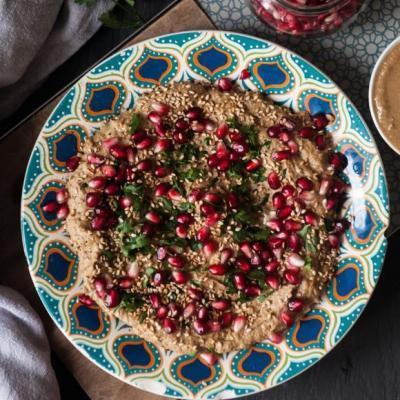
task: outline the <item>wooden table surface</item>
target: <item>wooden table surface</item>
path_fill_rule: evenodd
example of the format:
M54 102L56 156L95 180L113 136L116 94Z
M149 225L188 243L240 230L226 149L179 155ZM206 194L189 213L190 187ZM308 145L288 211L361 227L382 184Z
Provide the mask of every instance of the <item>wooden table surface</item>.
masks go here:
M335 349L316 365L295 379L269 391L252 396L251 400L301 400L316 400L379 399L400 400L400 320L399 316L400 302L400 269L397 264L397 253L396 243L400 238L399 232L391 238L384 269L376 291L365 311L353 329ZM42 318L45 324L52 348L91 399L125 399L144 400L161 398L134 388L112 377L93 364L77 351L56 327L46 312L37 295L29 275L22 248L19 220L21 189L23 177L30 152L40 128L49 113L45 109L0 143L0 175L1 179L0 220L0 282L16 289L25 295ZM210 28L212 24L199 9L194 9L193 0L182 0L173 19L164 17L134 40L139 40L162 33L187 29ZM143 0L137 2L143 13L155 10L171 2L166 0ZM76 68L68 71L73 76L78 76L82 71L82 65L88 65L85 51L72 61ZM92 43L94 54L106 54L110 41L96 41ZM68 388L61 379L59 383L63 398L68 399ZM57 74L62 74L62 67L51 79L56 80ZM127 32L116 38L122 40ZM50 92L48 86L43 92Z

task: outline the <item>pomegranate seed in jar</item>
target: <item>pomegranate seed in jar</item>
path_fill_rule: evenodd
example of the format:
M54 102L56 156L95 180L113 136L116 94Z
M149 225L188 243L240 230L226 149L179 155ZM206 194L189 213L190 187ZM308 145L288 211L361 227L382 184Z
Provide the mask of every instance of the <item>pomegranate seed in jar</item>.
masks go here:
M225 78L220 78L217 83L218 88L222 91L224 92L228 92L232 90L233 89L233 85L232 81L228 78L224 77Z

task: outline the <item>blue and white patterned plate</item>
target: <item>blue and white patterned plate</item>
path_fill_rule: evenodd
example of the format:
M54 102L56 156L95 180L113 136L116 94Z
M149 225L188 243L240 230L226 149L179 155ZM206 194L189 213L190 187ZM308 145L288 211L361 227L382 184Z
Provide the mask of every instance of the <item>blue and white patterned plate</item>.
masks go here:
M58 326L79 350L104 370L128 383L152 392L178 398L230 398L253 393L278 385L307 369L332 349L350 329L364 308L375 286L381 270L387 244L384 234L389 222L388 193L382 162L370 132L358 112L338 87L326 76L305 60L289 51L265 40L240 34L211 31L172 34L145 41L115 54L97 66L71 88L55 109L44 126L34 147L25 177L22 202L22 233L31 275L42 301ZM78 302L83 277L77 269L78 261L60 222L52 215L42 211L41 205L55 197L55 191L62 186L66 160L75 154L81 142L88 136L94 135L103 121L134 105L139 95L157 85L190 79L214 81L223 76L230 76L246 89L264 91L275 101L298 110L309 110L312 114L329 113L336 117L330 128L338 149L347 155L349 162L343 176L352 186L350 198L346 205L346 214L353 216L351 229L347 232L341 249L337 271L321 303L291 329L282 344L258 343L251 348L224 354L214 366L209 366L196 356L178 354L155 346L132 334L128 326L103 314L97 306L87 306ZM244 68L249 70L251 78L244 81L237 79Z

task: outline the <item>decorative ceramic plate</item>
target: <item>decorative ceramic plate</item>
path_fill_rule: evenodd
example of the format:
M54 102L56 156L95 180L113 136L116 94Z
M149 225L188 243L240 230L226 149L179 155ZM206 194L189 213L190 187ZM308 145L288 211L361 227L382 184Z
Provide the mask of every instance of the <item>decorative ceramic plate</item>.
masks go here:
M258 392L286 381L314 364L332 349L346 334L360 315L369 299L379 277L387 245L384 234L388 224L388 192L382 163L372 136L360 115L342 91L326 76L302 58L270 42L245 35L223 32L206 31L171 34L140 43L115 54L97 66L72 87L56 107L42 129L31 156L24 183L22 205L22 233L31 275L39 295L50 314L60 329L78 349L101 368L123 381L155 393L177 398L231 398ZM349 164L342 177L351 184L350 198L346 203L346 214L353 216L351 229L347 231L341 248L337 271L322 301L289 331L285 341L278 345L259 343L248 349L223 354L218 363L210 367L194 355L181 355L155 346L130 333L130 328L116 319L105 316L97 306L82 305L78 300L82 279L77 268L78 261L60 222L52 215L42 211L41 205L55 197L55 191L62 186L66 160L75 154L81 142L88 136L94 135L101 124L124 109L133 107L139 95L157 85L192 79L214 81L224 75L236 80L245 67L250 71L251 78L238 83L245 89L265 92L275 101L298 110L309 110L311 114L328 113L336 117L330 129L339 150L347 155Z

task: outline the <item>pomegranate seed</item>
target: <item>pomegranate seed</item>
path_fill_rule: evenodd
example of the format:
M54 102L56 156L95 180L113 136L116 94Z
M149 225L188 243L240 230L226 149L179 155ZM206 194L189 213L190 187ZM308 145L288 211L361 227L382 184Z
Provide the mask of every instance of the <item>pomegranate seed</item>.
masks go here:
M232 330L236 333L240 331L245 327L247 320L248 319L244 316L239 316L241 315L234 317L232 324Z
M167 195L170 200L178 201L182 199L182 197L180 193L174 188L170 188L168 191Z
M205 125L205 129L207 132L211 132L215 131L216 127L216 125L213 121L209 120L206 120L204 121Z
M187 304L183 310L183 316L186 320L187 319L194 315L194 314L196 310L196 303L194 302L190 302L192 303Z
M233 282L235 286L238 290L242 290L245 289L246 285L246 281L245 274L241 272L236 272L233 276ZM249 271L244 271L247 272Z
M257 266L261 264L261 258L258 254L254 254L251 259L251 265Z
M158 166L155 168L155 172L154 172L156 177L161 178L168 176L171 172L172 171L168 168L163 166Z
M159 247L157 250L157 259L161 261L165 259L167 255L167 249L164 247Z
M206 218L206 225L210 227L215 225L221 218L221 215L217 213L213 213L215 214L207 215Z
M268 249L264 249L261 253L261 257L263 261L269 261L272 257L272 256L269 250Z
M267 133L270 138L278 138L280 134L282 128L279 125L275 125L268 128Z
M264 243L260 242L253 242L251 245L251 247L255 252L260 253L261 253L262 249L263 251L265 247Z
M187 133L183 132L176 132L173 134L173 138L176 143L181 144L188 143L190 139L189 135Z
M122 147L120 145L116 144L116 145L111 146L109 150L110 154L117 159L126 159L126 150Z
M105 187L104 192L106 195L111 196L115 195L119 193L121 189L119 184L115 183L110 183Z
M279 289L280 285L280 280L278 275L273 273L269 273L271 274L266 275L265 279L265 283L275 290Z
M150 148L152 145L152 139L149 137L145 137L145 138L138 143L137 142L136 148L140 150L144 150Z
M202 299L203 297L203 292L199 289L191 287L190 287L188 288L187 289L187 293L188 297L192 299L193 300L198 300L198 301Z
M258 170L261 166L262 163L261 160L257 159L252 159L247 162L245 166L246 171L251 172Z
M233 318L233 313L229 311L228 312L224 312L221 317L221 324L224 328L228 327L232 324Z
M197 315L200 320L206 320L208 318L208 314L209 314L208 310L205 306L201 306L198 311Z
M329 123L328 119L327 118L324 114L319 114L314 116L313 117L313 123L316 128L320 130L321 129L325 128Z
M141 129L137 129L131 136L131 140L136 144L143 140L143 139L147 137L146 131L145 131Z
M215 253L217 249L217 245L215 241L211 240L208 240L203 243L203 252L206 257L210 259L211 255Z
M104 163L105 160L103 156L93 153L90 154L89 153L87 157L88 163L93 165L98 166Z
M284 143L288 143L291 137L290 136L289 132L288 132L285 130L284 130L280 132L279 136L279 140Z
M275 260L273 260L265 265L265 270L270 273L275 272L280 268L280 264L279 261Z
M216 212L214 206L208 203L203 203L200 207L201 212L206 215L216 214L214 213Z
M145 172L149 172L152 168L153 167L152 162L150 159L145 159L141 161L136 166L139 171Z
M325 135L320 134L315 137L315 144L318 150L322 151L326 148L326 144Z
M47 213L56 213L60 206L59 205L56 201L51 201L42 206L42 210Z
M295 195L296 191L296 190L292 185L286 184L288 185L284 185L282 189L282 194L287 198L293 197Z
M329 210L333 210L338 204L338 198L335 196L331 196L326 199L326 209Z
M233 84L231 80L229 78L223 77L218 80L217 85L220 90L224 92L228 92L232 90L233 88Z
M97 277L94 281L94 287L97 295L99 295L99 297L103 297L105 294L107 283L105 279L101 277Z
M56 214L56 217L61 220L66 219L69 213L69 208L67 204L62 204L64 205L61 205Z
M297 125L297 123L293 120L289 118L283 117L282 117L280 121L281 126L282 125L291 132L294 131Z
M215 133L216 135L219 139L222 139L228 134L229 130L229 126L225 123L223 123L219 125Z
M111 137L104 139L102 142L102 146L106 149L108 150L113 146L119 143L119 139L116 137Z
M154 225L148 223L144 223L141 229L141 231L144 235L148 236L152 236L155 232L155 230Z
M269 186L272 188L270 189L277 189L281 186L281 182L279 176L276 172L270 172L267 178Z
M250 73L247 69L243 69L241 72L240 77L241 80L245 80L250 78Z
M229 151L226 146L223 142L219 142L216 147L216 156L220 159L226 159L229 155Z
M335 194L341 194L346 190L347 186L342 180L338 179L337 179L333 181L331 189L331 192Z
M227 268L225 265L221 264L213 264L208 267L209 272L213 275L220 276L224 275L226 272Z
M161 115L165 115L169 113L170 108L167 104L159 102L153 102L151 105L152 110L153 110L159 114Z
M294 323L294 319L290 314L286 312L282 312L280 317L282 322L283 322L286 327L290 328Z
M347 160L346 156L341 153L337 152L331 155L329 159L329 162L334 169L339 172L343 170L347 167Z
M299 275L297 272L288 270L289 271L285 271L284 275L284 279L290 284L294 285L298 285L299 284L301 280Z
M287 218L292 212L292 208L293 207L287 206L278 210L277 213L278 218L283 219Z
M243 257L238 257L236 261L238 268L245 273L249 272L251 269L251 264Z
M256 297L260 295L261 294L261 290L259 286L255 284L251 284L247 286L246 286L244 290L246 295L252 297Z
M100 230L105 228L107 223L107 218L103 216L95 215L91 221L91 229L94 230Z
M335 249L339 248L340 244L340 242L339 237L335 234L329 234L328 236L328 240L331 247L331 248Z
M237 209L239 205L239 200L238 196L234 193L231 192L226 195L226 200L227 206L231 209Z
M178 215L177 214L176 220L181 224L189 225L190 224L193 222L193 218L190 214L186 213L182 213Z
M233 250L229 248L224 248L221 252L221 254L220 259L222 264L224 264L229 261L229 260L233 255Z
M161 222L161 218L157 213L153 211L146 212L145 219L154 224L159 224Z
M167 317L163 321L163 327L164 331L168 334L171 334L175 332L176 330L176 326L173 320Z
M176 304L177 303L170 302L168 305L169 312L169 316L172 318L176 318L180 316L182 312L182 310L181 306Z
M170 185L170 184L164 182L159 184L155 187L155 190L154 195L157 197L165 196L169 191L171 186Z
M293 140L289 140L287 143L288 146L290 150L291 155L297 154L299 150L298 144L294 141Z
M167 317L169 310L167 306L163 305L161 305L157 310L156 315L158 319L163 320Z
M172 256L168 257L168 264L169 264L175 268L176 268L180 269L184 267L186 263L185 259L181 256L179 255L175 255L177 256Z
M245 141L245 139L243 135L237 130L231 130L229 133L229 137L232 142L239 143L244 143Z
M342 235L350 226L350 222L344 219L342 219L334 222L334 228L332 232L333 233L337 233L335 234Z
M221 196L216 193L210 192L206 192L203 197L204 201L208 202L209 203L215 204L219 204L222 200Z
M244 156L249 150L249 146L245 143L233 143L232 146L233 151L234 149L234 154L237 154L240 158Z
M268 244L271 249L276 249L282 247L284 243L284 240L275 236L274 236L270 238L269 237Z
M150 122L156 125L162 124L162 119L161 115L154 111L151 111L148 115L147 117Z
M246 242L242 242L239 247L241 251L246 257L250 259L253 255L253 252L249 243L250 242L244 241Z
M217 166L217 170L221 172L224 172L228 170L230 166L230 162L229 159L224 159L220 160Z
M104 302L107 308L113 308L117 306L120 302L120 298L119 293L117 289L110 289L106 294L104 298Z
M298 298L291 298L288 303L288 307L289 311L295 312L299 312L303 309L304 305L304 301L302 299Z
M317 215L313 212L311 211L307 211L304 215L304 219L306 223L306 224L311 225L315 227L317 227L319 223L319 219Z
M201 242L205 242L210 236L210 229L207 227L201 227L197 233L197 240Z
M191 127L194 132L200 133L205 131L206 129L206 123L202 120L197 120L192 122L192 126Z
M272 159L275 161L279 161L288 160L291 156L292 155L290 150L282 150L272 153Z
M79 165L81 158L77 156L74 156L65 161L65 165L68 170L71 171L71 172L76 170Z
M106 178L104 177L94 177L88 182L88 186L91 188L96 189L103 189L105 186L106 182Z
M117 171L115 167L111 165L104 165L101 167L101 171L103 175L109 178L113 178L117 175Z
M279 231L278 232L282 230L283 226L282 222L278 219L277 218L273 218L266 222L266 226L275 231Z
M186 116L190 121L197 120L201 119L203 114L203 110L201 108L197 107L190 107L186 112Z
M220 311L225 311L229 308L231 304L230 301L223 299L218 299L220 300L216 300L211 303L211 307L215 310Z
M269 339L272 343L276 344L280 344L283 340L283 334L279 332L272 332L269 337Z
M309 179L305 177L300 177L302 178L297 179L296 184L299 188L305 191L309 191L313 189L314 185L312 181Z
M188 282L189 278L189 277L185 272L181 271L173 270L171 274L172 276L173 281L177 283L178 284L184 284Z
M200 189L194 188L196 189L192 189L192 190L188 197L188 201L191 203L193 203L201 200L202 199L204 194L202 190Z
M149 299L151 304L154 309L158 309L162 304L161 299L159 294L155 293L151 293L149 296Z
M187 227L183 224L178 224L176 227L175 231L177 236L180 238L186 238L188 236L188 232Z
M210 320L207 322L209 331L214 333L216 332L220 332L222 328L222 325L220 321L212 320Z
M78 298L81 303L87 305L87 306L91 306L95 304L95 302L88 296L84 294L80 294Z
M294 232L298 231L302 229L303 225L301 222L296 221L292 219L289 219L285 221L284 225L287 232Z
M277 210L281 209L286 206L286 199L284 195L283 197L283 194L279 192L276 193L275 192L272 198L272 203L273 207Z
M127 275L132 278L137 278L140 272L140 268L138 262L134 261L128 263L125 268Z
M207 323L199 319L196 319L193 323L193 328L196 333L200 335L206 334L208 330L208 328Z
M182 118L180 118L175 122L175 126L176 130L180 131L184 131L188 129L189 127L189 123Z
M313 137L315 133L314 129L309 127L303 127L296 133L301 137L307 139L309 139Z
M66 203L66 202L68 198L68 191L65 189L59 189L56 193L56 200L58 204L62 204Z
M166 281L166 273L163 271L159 270L154 273L152 279L154 285L156 286L160 286L160 285L165 283Z
M216 154L214 153L215 154L211 154L208 159L207 162L208 165L213 168L217 167L220 162L220 160Z
M170 139L162 138L160 139L158 139L154 147L154 152L157 153L170 150L172 147L172 142Z
M132 287L133 281L131 277L123 277L119 279L118 284L119 288L124 289L128 289Z
M293 267L302 267L305 265L305 261L300 255L296 253L293 253L289 255L287 259L288 264Z

